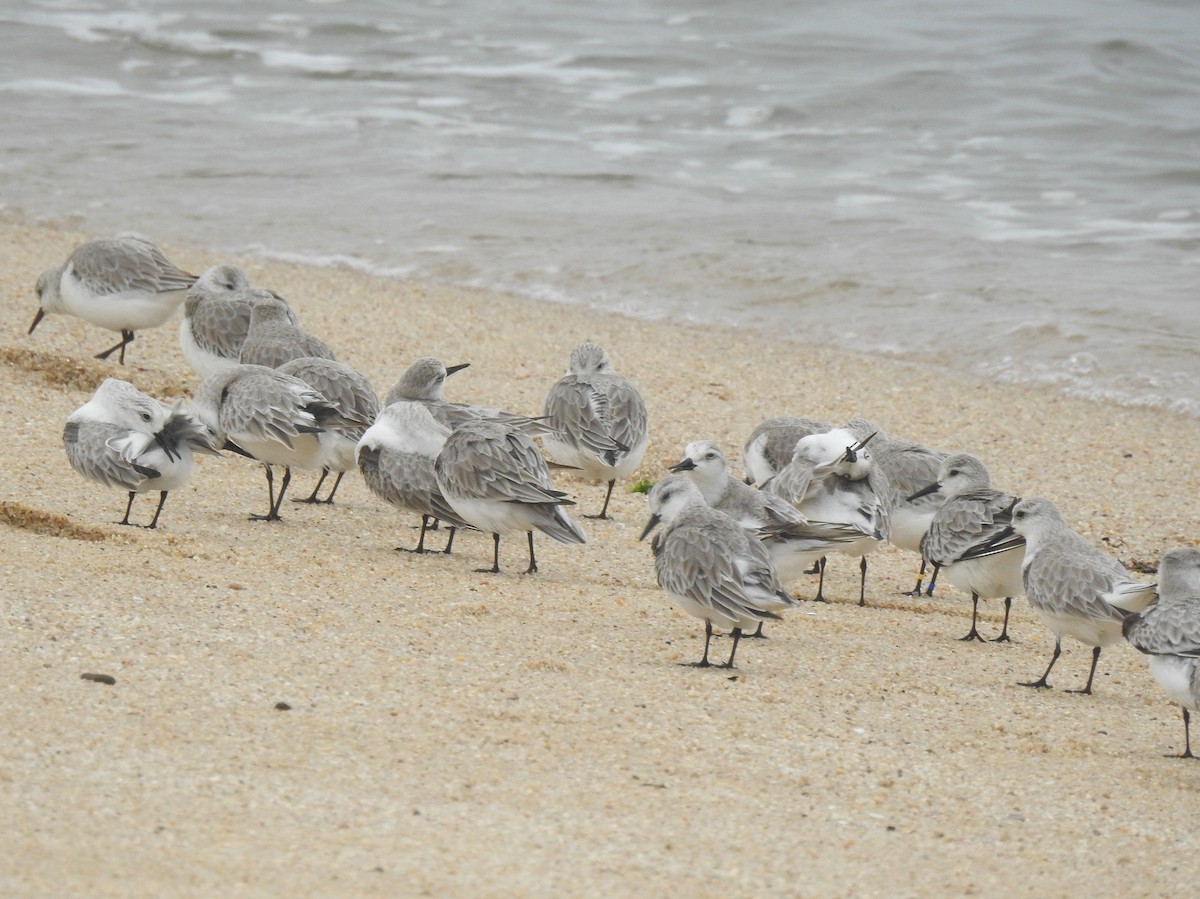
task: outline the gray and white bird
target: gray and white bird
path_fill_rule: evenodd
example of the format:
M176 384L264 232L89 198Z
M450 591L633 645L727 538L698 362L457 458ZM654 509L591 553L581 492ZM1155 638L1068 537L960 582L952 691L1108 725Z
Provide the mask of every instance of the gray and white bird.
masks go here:
M384 407L372 425L363 434L357 445L357 464L370 491L393 506L421 515L421 529L417 546L411 551L420 554L427 552L424 546L427 529L433 521L443 521L450 525L450 533L443 553L450 554L457 527L469 526L450 506L439 487L434 468L436 460L451 432L449 428L437 421L424 404L400 400Z
M199 419L184 410L180 401L169 406L141 392L127 381L108 378L97 389L91 399L68 417L62 437L70 465L81 475L128 492L128 503L120 525L131 525L129 518L136 494L156 490L160 492L159 502L148 528L155 530L169 491L184 485L193 473L195 452L219 455L214 436Z
M630 477L641 463L649 440L647 410L640 393L632 382L614 371L608 353L594 342L583 342L571 351L568 372L549 389L543 405L544 422L554 431L541 439L547 454L559 464L575 469L587 480L607 484L606 498L599 514L585 517L605 519L616 480Z
M923 561L934 567L928 594L932 595L934 583L939 574L956 587L970 594L973 606L971 629L961 640L983 640L977 629L978 601L982 599L1004 597L1005 615L1002 631L995 642L1010 641L1007 633L1012 597L1024 592L1022 569L1025 550L1025 540L1011 533L1013 507L1018 497L991 488L989 471L979 459L969 454L954 454L942 463L935 481L908 498L914 500L926 495L941 495L943 501L920 544Z
M315 470L325 465L325 450L319 438L322 433L333 430L350 430L369 426L369 421L342 410L303 380L264 366L240 364L211 375L199 385L192 403L193 412L216 434L218 445L264 463L271 505L266 515L250 515L252 520L277 521L293 467ZM284 465L284 476L276 497L272 465Z
M787 584L803 575L812 563L843 544L857 540L863 536L857 528L839 523L809 521L793 505L776 495L755 488L730 475L723 453L713 442L694 441L687 444L682 460L669 468L672 472L686 475L697 484L706 503L711 507L727 514L764 543L781 582Z
M465 422L483 419L488 419L514 426L532 437L547 433L546 427L537 419L483 406L449 401L444 398L445 381L449 376L469 367L469 362L446 367L437 357L420 357L413 362L385 395L384 406L403 401L420 403L426 407L436 420L452 430Z
M253 307L263 303L280 305L287 310L293 325L298 323L287 302L275 292L252 286L246 273L236 265L222 264L207 269L187 291L180 329L180 344L184 357L201 380L221 369L239 364L240 352L248 331Z
M587 542L584 534L562 507L575 504L562 492L554 488L546 462L531 439L519 429L495 420L478 419L461 424L450 433L435 463L435 474L442 493L459 518L482 531L492 533L494 540L494 564L485 572L498 573L500 536L505 533L524 532L528 533L529 563L526 574L538 571L534 549L533 530L538 530L562 543L581 544Z
M32 333L47 314L59 313L68 314L122 335L120 342L95 356L105 360L114 352L119 351L119 363L124 365L125 347L134 340L136 331L160 326L167 321L183 301L187 290L197 278L173 264L157 246L138 236L125 235L88 241L75 249L63 264L42 273L36 284L39 307L28 333Z
M312 387L337 408L344 418L357 420L368 424L374 422L381 408L377 394L366 377L346 364L334 360L315 357L302 357L283 364L277 369L283 374L298 378ZM332 504L345 472L356 468L355 452L359 441L366 429L365 424L358 427L331 429L317 435L321 448L320 465L321 475L311 495L293 502ZM319 491L330 471L338 473L334 484L325 500L318 499Z
M860 557L860 606L865 604L865 580L867 568L867 555L887 539L890 532L890 509L892 490L882 469L874 465L868 446L871 436L860 439L847 429L835 429L803 437L796 444L792 460L762 488L790 502L809 520L849 525L861 532L859 539L839 544L837 551L842 554ZM823 590L825 557L818 559L820 578L815 601L825 601Z
M282 303L263 303L255 303L251 308L247 332L239 354L239 361L244 364L261 365L270 368L277 368L290 361L301 358L313 357L334 360L334 354L326 344L300 327L292 310Z
M657 482L647 495L651 515L640 537L644 540L661 522L666 525L651 541L658 583L687 613L705 622L705 644L702 659L693 666L709 667L708 653L714 627L731 632L734 641L728 660L722 667L732 668L738 645L744 632L756 628L766 620L779 618L779 612L796 604L780 582L765 547L730 516L707 505L698 486L688 477L674 474Z
M1012 508L1013 530L1026 539L1023 573L1026 596L1035 610L1057 638L1048 668L1039 680L1020 684L1036 688L1049 688L1048 676L1060 654L1062 637L1069 636L1093 648L1091 668L1085 688L1073 692L1090 694L1095 671L1102 647L1120 641L1126 613L1140 611L1156 598L1156 586L1134 581L1119 561L1096 548L1081 535L1070 529L1053 503L1043 498L1023 499Z
M1149 656L1149 669L1154 678L1172 700L1180 704L1185 728L1185 749L1178 757L1195 758L1190 748L1190 711L1200 711L1200 547L1180 547L1168 551L1162 558L1158 572L1158 602L1138 613L1128 616L1123 623L1123 634L1131 645Z
M742 458L748 482L761 488L774 477L792 460L796 445L803 437L826 432L832 429L834 425L814 419L784 416L767 419L755 428L745 445Z

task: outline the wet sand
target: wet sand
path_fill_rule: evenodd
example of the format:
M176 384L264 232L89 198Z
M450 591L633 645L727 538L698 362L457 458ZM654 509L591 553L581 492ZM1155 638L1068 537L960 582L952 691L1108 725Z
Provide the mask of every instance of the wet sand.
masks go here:
M491 559L490 536L461 534L452 555L412 556L417 520L379 502L351 472L332 506L288 506L280 523L248 521L268 501L261 467L237 457L204 458L189 485L169 496L158 531L118 527L126 496L75 475L61 447L62 424L106 376L122 377L163 400L189 394L196 382L178 347L178 319L137 336L122 367L90 358L116 337L68 316L49 316L30 337L34 280L85 236L2 222L0 397L4 412L0 656L0 814L8 824L0 855L0 893L13 896L986 895L1184 895L1197 877L1195 815L1200 763L1163 757L1183 749L1182 721L1135 651L1121 644L1103 651L1092 697L1066 694L1086 680L1089 650L1068 642L1046 692L1016 686L1044 671L1054 640L1022 598L1014 604L1012 645L958 642L969 625L969 598L943 584L937 598L909 598L917 559L890 547L871 555L866 608L857 607L857 560L830 559L826 604L807 603L739 651L736 672L680 666L701 656L703 628L657 589L649 547L637 539L647 516L644 498L619 484L608 521L583 521L584 547L537 540L540 573L526 577L524 540L502 541L500 575L474 573ZM740 474L740 448L757 422L776 414L873 419L891 434L981 456L1001 489L1054 499L1074 527L1127 563L1156 564L1164 550L1199 539L1200 423L1157 410L1124 408L805 346L802 333L774 341L738 331L640 321L501 296L165 246L186 269L233 260L290 300L305 325L384 392L416 356L472 365L448 381L447 397L534 414L577 341L596 339L647 398L653 437L638 478L658 479L692 438L717 441ZM604 488L558 474L582 513L598 511ZM983 632L998 633L1001 605L984 603ZM316 474L299 472L290 495L307 495ZM135 521L148 521L155 499L134 504ZM83 673L111 674L113 686L81 679Z

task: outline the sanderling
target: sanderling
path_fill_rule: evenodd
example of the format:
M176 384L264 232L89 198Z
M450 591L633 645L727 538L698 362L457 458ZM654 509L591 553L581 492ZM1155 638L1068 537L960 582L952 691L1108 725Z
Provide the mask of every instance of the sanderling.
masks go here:
M534 528L563 543L586 543L585 535L563 510L562 506L575 504L563 492L554 489L546 462L531 439L519 429L495 420L479 419L463 423L450 433L435 463L435 476L444 496L459 517L482 531L492 533L494 540L494 562L491 568L478 570L499 573L499 546L501 533L527 532L530 560L526 574L537 572L533 533Z
M193 410L216 434L219 445L264 463L271 506L266 515L250 515L252 520L280 520L279 511L294 467L317 469L323 466L324 451L318 437L322 431L366 427L371 422L344 413L304 381L264 366L240 364L209 376L198 386L192 405ZM274 491L273 465L284 465L284 475L277 497Z
M862 533L859 539L838 544L838 553L860 557L860 606L865 604L866 556L888 537L890 531L889 516L892 491L883 470L874 465L867 445L873 435L859 439L849 430L836 429L800 438L795 447L792 460L763 487L793 504L809 520L849 525ZM818 562L820 577L816 601L825 601L823 590L825 560L823 556Z
M860 438L875 434L870 444L872 458L886 475L893 492L890 514L889 542L901 549L920 554L920 542L945 498L939 491L920 495L921 490L937 479L940 466L949 454L905 438L893 437L880 430L873 422L857 419L847 423L846 428ZM922 559L917 585L909 595L919 595L926 565Z
M252 287L246 273L236 265L224 264L207 269L188 290L184 306L184 314L180 327L180 342L184 357L201 380L221 369L239 364L240 351L249 327L252 307L261 303L279 304L288 309L292 322L297 323L294 314L284 299L272 291Z
M915 501L925 495L942 495L943 504L934 517L920 545L923 560L935 567L927 595L932 595L934 582L940 573L955 586L971 594L973 607L971 629L961 640L983 640L977 629L977 610L979 598L1004 597L1005 613L1003 629L996 642L1009 642L1007 630L1013 596L1024 592L1022 565L1024 558L1024 539L1006 533L1012 526L1011 512L1017 497L991 488L989 472L979 459L969 454L954 454L943 462L934 481L908 498ZM997 540L1002 535L1008 539Z
M1139 613L1128 616L1123 623L1124 637L1138 650L1148 655L1151 674L1171 699L1180 704L1185 728L1185 750L1177 758L1195 758L1190 748L1190 710L1200 711L1200 547L1181 547L1168 551L1162 558L1158 572L1159 601Z
M425 405L435 419L452 430L465 422L481 419L488 419L515 426L531 437L548 432L546 427L536 419L482 406L448 401L444 399L444 385L448 376L469 367L469 362L447 367L436 357L422 357L415 360L385 395L384 406L403 401L417 402Z
M543 414L553 433L543 437L543 444L549 456L560 464L580 470L581 476L594 482L607 482L607 491L600 514L585 517L604 519L616 480L626 478L635 471L643 458L648 442L648 418L644 401L634 384L614 371L607 351L593 342L583 342L571 351L568 372L551 387L544 401Z
M743 450L743 465L746 471L748 482L760 487L770 480L792 460L797 442L803 437L832 430L833 425L813 419L793 417L774 417L764 421L754 429Z
M764 543L781 582L787 584L799 577L814 562L841 544L862 538L861 530L844 524L812 521L805 518L796 507L779 496L759 490L732 476L722 453L716 445L707 441L694 441L687 444L683 459L671 468L672 472L685 474L695 482L708 505L727 514Z
M297 324L295 314L283 303L264 303L254 304L250 311L248 329L239 354L239 361L244 364L252 364L275 368L295 359L313 357L333 360L336 356L324 342L304 330Z
M148 528L155 529L169 491L188 482L194 467L194 451L218 455L214 436L199 419L184 411L180 402L169 406L143 393L126 381L108 378L97 389L90 400L69 416L63 434L64 445L71 465L80 474L109 486L128 490L128 502L121 525L130 525L129 517L135 494L160 490L159 502Z
M675 474L657 482L647 496L651 516L641 535L642 540L662 521L665 528L651 541L658 583L687 613L705 621L706 639L702 659L694 666L709 667L708 652L714 626L731 631L734 644L724 668L732 668L737 647L744 631L758 626L765 620L779 618L778 611L796 605L777 577L765 547L732 518L706 504L699 488L690 478Z
M89 241L76 248L63 265L43 272L35 286L40 306L28 331L31 335L46 314L65 313L121 334L121 342L95 356L103 360L119 349L119 363L124 364L125 347L134 340L136 331L160 326L173 314L196 277L172 264L159 248L140 237L128 235Z
M365 376L349 366L334 360L314 357L302 357L283 364L278 369L281 373L298 378L316 390L346 418L370 423L374 422L381 408L377 394ZM293 502L331 504L346 471L355 468L355 449L366 428L364 424L362 427L328 430L317 435L322 448L321 475L310 496ZM330 471L337 471L336 481L325 500L317 499L319 490Z
M357 445L357 464L370 491L392 505L421 514L421 528L417 547L410 552L425 553L424 542L427 529L433 521L446 521L451 527L443 553L450 554L457 527L470 526L450 507L437 482L433 465L452 430L435 420L426 405L408 401L398 401L383 408L373 425L365 431Z
M1032 498L1019 501L1012 509L1013 530L1026 539L1023 574L1026 596L1043 621L1055 635L1056 643L1049 665L1039 680L1020 685L1048 689L1048 676L1060 654L1062 637L1069 636L1093 648L1091 667L1085 688L1073 692L1090 694L1101 647L1121 640L1125 613L1139 611L1156 598L1155 586L1134 581L1119 561L1098 549L1066 525L1058 509L1047 499Z

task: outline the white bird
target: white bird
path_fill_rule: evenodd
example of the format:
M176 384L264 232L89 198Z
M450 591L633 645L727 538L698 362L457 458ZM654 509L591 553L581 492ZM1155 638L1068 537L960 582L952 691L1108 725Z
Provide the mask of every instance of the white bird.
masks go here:
M893 437L879 429L874 423L863 419L853 419L844 426L860 439L874 434L870 447L873 460L884 472L892 489L889 542L898 548L920 554L920 542L945 498L942 492L920 493L926 486L937 480L940 467L949 454L905 438ZM922 559L917 585L908 595L919 596L926 566Z
M292 310L282 303L264 303L255 303L251 308L247 333L239 352L239 361L244 364L261 365L270 368L278 368L287 362L300 358L313 357L332 360L336 357L326 344L300 327Z
M198 387L192 405L193 410L217 436L217 444L264 463L271 506L266 515L250 515L252 520L278 521L283 498L291 478L291 467L318 469L324 464L324 451L318 437L324 431L365 427L371 422L342 412L319 392L301 380L265 366L240 364L209 376ZM272 465L283 465L285 470L279 493L275 495Z
M597 516L585 516L604 520L616 480L630 476L641 462L648 444L648 418L645 404L635 384L614 371L608 353L596 343L583 342L571 351L568 372L550 388L543 405L544 422L554 431L542 439L548 455L558 463L579 470L585 479L608 484L603 507Z
M492 533L494 540L494 564L485 572L498 573L500 535L507 533L527 531L530 561L526 574L538 571L534 550L533 530L537 529L561 543L578 544L586 543L585 535L563 510L562 506L574 504L563 492L554 489L546 462L530 438L516 428L498 421L479 419L463 423L451 432L436 460L435 473L441 491L458 517L482 531Z
M425 405L407 401L400 401L384 407L372 426L365 431L357 445L357 464L370 491L391 505L421 514L421 531L415 553L425 553L424 542L427 529L432 521L446 521L450 526L450 533L443 553L450 554L456 528L469 526L450 506L438 485L434 467L437 458L451 432L449 428L434 419Z
M707 505L698 486L688 477L674 475L657 482L647 496L651 516L642 533L642 540L662 521L666 527L652 541L658 583L687 613L704 621L706 638L702 659L694 666L709 667L708 653L714 626L731 632L734 644L724 668L732 668L737 647L744 631L758 627L766 619L779 619L778 612L796 604L780 582L764 546L728 515Z
M223 264L207 269L187 292L180 329L180 343L184 357L201 380L219 370L239 364L239 356L250 325L251 312L254 306L263 303L278 304L287 309L293 323L297 321L286 301L275 292L252 286L246 273L235 265Z
M761 488L792 460L797 442L804 437L829 431L833 426L828 423L812 419L793 417L775 417L766 420L756 427L748 439L743 451L743 462L748 482Z
M1200 710L1200 547L1181 547L1168 551L1162 558L1158 572L1159 602L1126 618L1123 624L1123 633L1128 643L1149 656L1150 673L1171 699L1180 704L1185 728L1185 748L1180 758L1195 758L1190 748L1190 710Z
M1023 573L1026 596L1043 621L1055 635L1056 643L1049 665L1040 680L1020 684L1036 688L1049 688L1048 676L1060 654L1062 637L1069 636L1093 648L1091 667L1086 685L1082 690L1068 692L1090 693L1101 648L1121 640L1124 615L1144 609L1156 596L1155 585L1140 583L1132 579L1119 561L1098 549L1066 525L1058 509L1047 499L1032 498L1019 501L1012 510L1013 530L1026 539Z
M128 491L128 502L121 525L131 525L129 518L135 494L156 490L160 491L159 503L148 528L155 529L168 493L186 483L193 472L195 451L219 456L213 435L199 420L184 410L179 402L169 406L143 393L126 381L108 378L97 389L91 399L68 417L63 436L67 456L73 468L85 477Z
M300 379L316 390L338 409L343 417L369 423L374 422L381 408L377 394L365 376L349 366L334 360L315 357L300 357L277 367L280 372ZM311 495L293 502L331 504L346 471L356 468L355 454L357 445L366 429L364 425L356 428L343 428L327 430L317 435L322 453L319 459L321 475ZM319 490L330 471L337 472L336 480L328 496L323 500L318 499Z
M1005 607L1004 625L995 642L1009 642L1007 630L1013 596L1024 592L1022 569L1025 548L1023 538L1011 535L1012 511L1018 497L990 488L990 473L979 459L969 454L954 454L942 462L936 480L908 498L914 500L924 495L941 495L943 501L920 544L923 560L934 567L927 596L932 594L939 573L956 587L970 593L973 606L971 629L961 640L983 640L977 629L977 611L979 598L1004 597Z
M711 507L727 514L765 544L781 583L786 584L799 577L812 563L841 545L862 538L861 531L849 525L808 520L790 503L779 496L755 488L730 475L724 456L716 445L707 441L694 441L687 444L683 458L669 469L673 472L685 474L697 484L706 503Z
M124 365L125 347L134 340L136 331L161 326L183 301L186 291L197 277L177 267L153 244L139 237L127 235L89 241L76 248L63 265L42 272L35 287L40 306L29 329L31 335L46 314L65 313L121 334L121 341L94 357L103 360L119 349L119 363Z
M874 465L868 446L871 436L860 439L846 429L836 429L802 438L796 443L792 461L763 487L793 504L808 520L844 524L860 530L860 539L838 545L837 552L860 557L860 606L865 605L866 556L888 537L890 530L889 514L892 491L882 470ZM816 601L824 601L823 588L825 561L823 556L818 562L820 577Z

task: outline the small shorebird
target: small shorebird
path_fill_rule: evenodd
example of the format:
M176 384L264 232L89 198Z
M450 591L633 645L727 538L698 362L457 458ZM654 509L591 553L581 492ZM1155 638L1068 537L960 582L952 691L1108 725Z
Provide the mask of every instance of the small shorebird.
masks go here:
M349 366L334 360L315 357L301 357L279 366L278 372L298 378L316 390L338 409L343 417L369 423L374 422L381 409L376 392L365 376ZM353 428L342 428L328 430L316 435L322 451L319 459L321 475L311 495L304 499L295 499L294 502L331 504L346 471L356 468L355 453L357 445L368 425ZM318 493L330 471L337 471L335 483L325 500L318 499Z
M495 420L480 419L463 423L450 433L435 463L435 473L440 489L457 516L482 531L492 533L494 540L494 562L491 568L478 571L499 573L499 539L503 533L527 532L530 559L526 574L537 573L533 534L534 528L562 543L581 544L586 542L585 535L563 510L562 506L574 504L560 491L554 489L546 462L530 438L519 429Z
M928 595L932 595L934 582L940 574L958 588L970 593L973 606L971 629L961 640L983 640L977 629L978 599L1004 597L1005 607L1004 625L995 642L1009 642L1007 631L1013 595L1024 593L1022 569L1024 558L1024 539L1011 534L1012 510L1018 497L990 488L990 473L979 459L969 454L954 454L942 463L935 481L908 497L911 502L928 495L941 495L943 501L920 544L923 562L934 566Z
M1149 671L1171 699L1180 704L1185 728L1185 748L1180 758L1195 758L1190 748L1190 710L1200 711L1200 547L1181 547L1168 551L1162 558L1158 573L1159 601L1141 612L1127 617L1123 624L1123 633L1128 643L1149 656Z
M421 514L421 529L417 546L413 550L401 549L419 554L427 552L424 545L427 530L433 521L446 521L450 526L450 535L442 552L449 555L457 528L470 526L450 507L438 484L434 468L435 462L451 431L435 419L425 405L409 401L399 401L384 407L371 427L365 431L357 445L357 464L370 491L391 505Z
M264 463L271 505L266 515L250 515L252 520L277 521L293 467L314 469L322 468L324 455L319 436L326 431L367 427L371 422L342 412L322 394L300 379L263 366L241 364L212 374L198 386L192 406L193 410L216 435L218 445ZM284 466L284 475L277 497L274 490L273 464Z
M763 421L754 429L743 450L743 460L748 482L761 488L791 461L798 441L804 437L829 431L833 428L831 424L813 419L794 417L775 417Z
M1048 676L1060 654L1062 637L1069 636L1093 648L1091 668L1085 688L1066 692L1090 694L1095 671L1102 647L1121 640L1123 623L1127 613L1140 611L1156 598L1156 588L1133 580L1119 561L1096 548L1083 537L1068 527L1057 508L1048 500L1040 498L1021 499L1012 509L1013 530L1026 539L1023 573L1026 596L1043 621L1055 635L1056 641L1050 662L1041 679L1020 685L1037 688L1049 688Z
M218 370L239 364L239 356L248 331L253 307L263 303L280 305L287 309L294 325L297 321L286 301L273 291L252 287L246 273L236 265L222 264L206 270L187 292L180 329L180 344L184 356L201 381Z
M651 541L658 583L687 613L704 621L706 638L702 659L692 666L709 667L708 653L714 626L730 631L734 641L728 660L722 667L732 668L739 642L745 630L757 627L768 619L779 619L778 612L796 604L779 581L765 547L730 516L707 505L699 488L689 477L673 475L658 481L646 497L652 514L640 537L644 540L661 521L666 526Z
M135 494L160 490L159 502L148 528L155 529L169 492L187 482L193 472L195 451L219 456L214 437L201 421L183 409L181 402L169 406L143 393L126 381L108 378L97 389L91 399L68 417L63 436L67 456L72 467L83 476L128 491L128 503L120 525L131 525L129 518Z
M596 343L583 342L571 351L568 372L550 388L543 405L544 421L554 432L541 438L548 455L558 463L578 470L586 480L608 484L605 499L600 514L584 517L606 519L608 506L616 480L630 476L642 461L648 442L648 417L644 401L635 385L614 371L608 353Z
M47 314L60 313L72 315L104 328L121 334L121 341L94 357L106 360L114 351L119 351L119 364L124 364L125 347L134 340L136 331L161 326L184 300L185 292L198 278L172 264L159 248L143 238L127 235L89 241L76 248L62 265L42 273L35 287L40 306L29 329L30 335Z
M292 360L311 357L333 360L336 356L324 342L302 329L296 322L296 317L286 303L270 303L264 302L255 304L251 307L247 332L239 353L239 361L244 364L261 365L270 368L277 368Z

